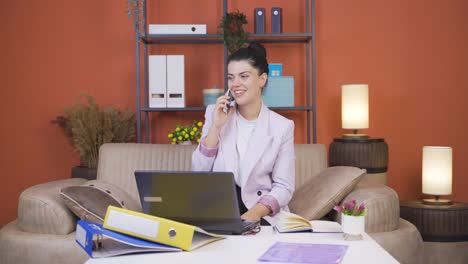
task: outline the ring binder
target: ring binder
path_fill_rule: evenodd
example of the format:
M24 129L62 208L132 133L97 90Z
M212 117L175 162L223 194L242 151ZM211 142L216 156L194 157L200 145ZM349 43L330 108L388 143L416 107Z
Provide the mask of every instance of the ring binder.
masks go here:
M254 13L255 20L254 21L254 25L255 33L258 34L264 34L265 32L265 9L263 8L255 8Z
M183 251L178 248L140 239L138 238L115 232L105 229L102 225L84 220L78 220L77 225L75 239L79 246L92 258L100 258L134 253L153 252L170 252Z
M275 34L279 34L282 33L282 8L278 7L272 7L271 10L271 33Z
M183 250L190 251L209 243L226 238L223 236L209 233L198 227L167 219L125 209L112 206L109 206L105 217L103 226L107 229L131 236L183 249Z

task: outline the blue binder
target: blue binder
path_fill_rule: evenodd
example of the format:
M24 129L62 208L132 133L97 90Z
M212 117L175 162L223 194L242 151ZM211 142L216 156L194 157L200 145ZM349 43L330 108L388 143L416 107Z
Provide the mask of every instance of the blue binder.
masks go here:
M108 230L103 228L101 224L94 223L82 220L78 220L75 239L79 246L83 248L90 257L97 258L108 257L133 253L154 252L172 252L181 251L181 249L153 242L140 239Z
M256 34L264 34L265 32L265 8L255 8L254 11L254 18L255 16L254 23L254 29Z
M282 33L282 8L278 7L272 7L271 10L271 33L275 34L279 34Z

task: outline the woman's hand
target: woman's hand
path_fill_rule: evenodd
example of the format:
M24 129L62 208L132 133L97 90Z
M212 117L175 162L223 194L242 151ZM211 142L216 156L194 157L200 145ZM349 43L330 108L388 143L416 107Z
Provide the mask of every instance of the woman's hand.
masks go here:
M229 105L229 96L223 95L218 98L215 105L213 120L212 126L211 126L205 139L205 143L206 147L214 148L218 143L219 134L221 129L225 124L228 118L228 116L232 114L234 108L229 106L228 113L224 112L227 103Z
M225 106L230 104L229 97L230 96L224 95L222 96L221 96L217 99L215 107L215 111L213 121L213 126L219 131L223 127L227 120L229 115L233 112L233 108L228 106L228 110L226 114L226 112L224 112Z
M257 204L246 212L241 216L241 219L244 219L254 221L258 221L263 217L269 214L270 212L269 208L262 204L258 203Z

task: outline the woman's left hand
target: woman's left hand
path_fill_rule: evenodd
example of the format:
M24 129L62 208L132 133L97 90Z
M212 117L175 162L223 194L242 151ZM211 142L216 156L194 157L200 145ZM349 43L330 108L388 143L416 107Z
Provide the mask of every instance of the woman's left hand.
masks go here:
M258 203L257 204L246 212L241 216L241 219L244 219L254 221L259 221L262 217L267 216L270 212L269 208L262 204Z

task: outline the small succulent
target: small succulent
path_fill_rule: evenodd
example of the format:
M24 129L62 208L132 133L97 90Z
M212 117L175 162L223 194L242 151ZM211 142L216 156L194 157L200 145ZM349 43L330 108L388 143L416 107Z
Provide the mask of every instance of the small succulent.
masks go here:
M357 216L365 216L367 212L367 210L363 202L358 207L356 201L357 200L351 200L353 201L343 203L343 206L337 205L333 208L339 213L343 213L344 215Z

